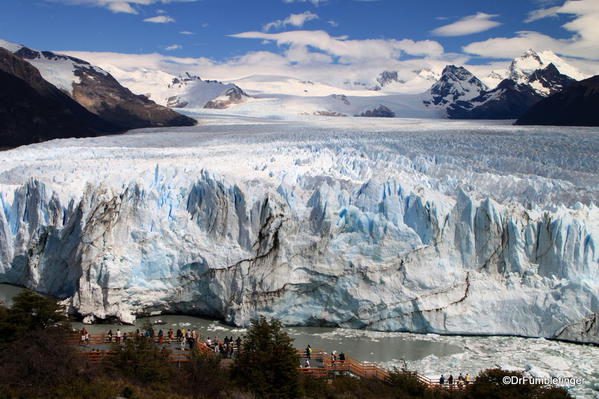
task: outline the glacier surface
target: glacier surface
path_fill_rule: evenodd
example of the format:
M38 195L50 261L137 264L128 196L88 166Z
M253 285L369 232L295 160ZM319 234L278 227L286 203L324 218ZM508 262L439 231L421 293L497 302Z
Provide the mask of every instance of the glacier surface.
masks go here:
M135 131L123 136L58 140L3 152L0 167L0 280L64 298L73 310L89 321L114 317L130 322L137 315L159 312L195 314L217 318L236 325L245 325L258 314L277 317L288 325L324 325L387 331L430 332L444 334L500 334L547 337L586 342L599 342L599 209L594 205L599 197L599 137L597 129L515 127L501 123L404 119L306 118L292 120L222 117L215 113L202 116L199 127Z

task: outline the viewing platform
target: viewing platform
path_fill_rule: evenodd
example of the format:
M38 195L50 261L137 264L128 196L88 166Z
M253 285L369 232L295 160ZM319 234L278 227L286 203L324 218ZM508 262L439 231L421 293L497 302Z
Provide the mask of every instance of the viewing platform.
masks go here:
M304 349L298 349L300 363L297 368L302 374L317 378L329 378L334 376L347 375L363 378L386 380L390 377L389 371L375 363L369 362L364 362L347 355L344 360L337 360L333 361L330 354L314 347L308 360ZM113 356L112 345L119 344L114 336L110 339L107 334L90 334L87 342L81 342L79 335L73 335L70 341L72 345L77 345L90 362L99 363L107 360ZM194 351L187 348L181 350L181 343L176 339L154 337L150 339L164 351L169 361L175 363L182 363L189 362L193 356L193 352L215 353L213 349L209 348L204 340L198 340ZM462 382L451 384L440 384L439 380L426 377L414 371L400 370L401 373L415 377L418 381L432 389L457 390L463 389L466 384ZM228 367L232 364L237 353L236 348L232 358L223 357L221 363L224 367ZM306 368L306 360L311 364ZM121 339L121 344L125 342Z

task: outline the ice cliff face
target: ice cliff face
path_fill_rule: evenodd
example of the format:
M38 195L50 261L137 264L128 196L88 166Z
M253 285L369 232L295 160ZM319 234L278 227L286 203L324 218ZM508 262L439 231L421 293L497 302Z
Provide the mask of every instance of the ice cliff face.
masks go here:
M20 284L67 299L72 308L87 319L114 317L129 321L136 315L157 312L181 312L211 316L242 326L258 314L276 317L289 324L328 325L385 330L469 334L514 334L599 342L596 317L599 312L598 266L599 210L591 204L549 209L540 199L534 206L523 207L524 198L539 198L546 185L558 191L569 185L566 181L472 169L440 175L460 160L445 149L446 160L413 154L419 136L397 134L397 127L377 135L358 136L335 129L310 133L278 134L284 127L253 127L247 121L243 129L264 134L220 132L218 144L211 139L217 132L205 127L194 133L153 134L56 142L9 151L0 170L0 281ZM511 200L502 199L501 187L515 192ZM483 194L485 179L497 194ZM483 132L473 129L471 146ZM589 136L586 145L594 148L596 139ZM504 127L506 137L516 128ZM186 147L175 147L183 139Z

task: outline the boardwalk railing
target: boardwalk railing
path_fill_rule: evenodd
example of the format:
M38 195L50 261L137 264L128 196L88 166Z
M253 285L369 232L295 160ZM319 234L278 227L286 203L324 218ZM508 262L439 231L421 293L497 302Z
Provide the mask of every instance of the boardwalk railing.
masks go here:
M307 358L305 350L298 350L302 365L298 368L303 374L318 378L326 378L333 375L350 374L362 378L373 378L386 381L390 376L389 371L372 362L362 362L350 356L346 356L344 361L339 360L333 361L329 354L321 350L313 348L309 361L311 366L303 367ZM413 371L402 371L407 375L415 377L418 381L432 389L458 390L463 389L464 385L458 383L441 385L438 380L434 380ZM80 335L74 336L70 339L71 344L82 344L86 347L118 343L114 334L111 340L105 333L96 335L89 335L89 339L85 342L80 342ZM194 354L189 350L169 349L165 347L164 351L170 361L176 363L189 362ZM93 363L103 362L115 354L110 350L90 349L92 350L82 350L81 354L87 356L88 360ZM154 337L153 341L160 345L178 344L177 338L170 340L166 337ZM230 359L223 359L222 364L229 367L235 360ZM196 347L200 350L209 350L201 340Z

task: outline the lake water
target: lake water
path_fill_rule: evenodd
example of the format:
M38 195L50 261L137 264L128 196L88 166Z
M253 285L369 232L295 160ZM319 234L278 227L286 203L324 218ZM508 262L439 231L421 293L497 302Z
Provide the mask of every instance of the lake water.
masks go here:
M385 362L404 359L408 361L421 360L430 355L442 357L463 352L463 348L449 343L410 339L399 336L390 336L375 340L365 340L358 336L342 336L335 333L338 329L330 328L306 327L291 327L285 329L294 340L296 348L304 348L309 344L313 347L330 353L334 350L348 354L362 361ZM156 331L160 329L167 330L171 328L175 330L179 328L194 329L201 333L204 338L217 338L222 340L226 336L243 336L246 330L225 325L216 321L189 316L169 315L158 316L138 319L133 327L113 324L84 325L91 334L105 333L110 329L114 331L119 327L123 332L134 331L147 323L161 320L167 324L153 326ZM83 328L83 323L73 323L74 328Z

